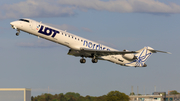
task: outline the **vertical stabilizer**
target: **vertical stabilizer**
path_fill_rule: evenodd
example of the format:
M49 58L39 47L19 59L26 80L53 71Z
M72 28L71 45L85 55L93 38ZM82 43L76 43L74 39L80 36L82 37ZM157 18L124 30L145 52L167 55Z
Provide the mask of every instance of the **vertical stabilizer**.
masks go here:
M146 46L148 47L144 47L144 48L137 51L138 53L134 55L138 58L137 59L130 63L125 64L128 66L141 67L146 67L147 65L145 63L152 54L153 52L149 50L155 50L153 48Z

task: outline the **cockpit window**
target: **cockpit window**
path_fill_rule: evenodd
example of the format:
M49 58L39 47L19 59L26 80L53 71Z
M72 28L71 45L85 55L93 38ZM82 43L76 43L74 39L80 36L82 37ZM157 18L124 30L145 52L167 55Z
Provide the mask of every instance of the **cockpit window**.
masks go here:
M23 19L19 19L19 21L21 21L28 22L29 24L29 20Z

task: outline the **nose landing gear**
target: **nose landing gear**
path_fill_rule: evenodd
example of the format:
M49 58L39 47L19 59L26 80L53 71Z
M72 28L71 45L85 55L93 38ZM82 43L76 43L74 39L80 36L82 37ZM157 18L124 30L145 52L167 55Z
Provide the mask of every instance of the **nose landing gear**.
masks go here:
M19 33L17 31L16 36L19 36Z
M16 36L19 36L20 32L20 30L18 28L17 31Z

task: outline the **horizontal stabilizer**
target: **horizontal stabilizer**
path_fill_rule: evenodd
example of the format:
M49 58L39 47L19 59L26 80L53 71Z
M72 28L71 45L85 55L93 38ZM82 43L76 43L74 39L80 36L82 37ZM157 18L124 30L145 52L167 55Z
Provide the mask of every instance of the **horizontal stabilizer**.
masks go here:
M163 53L171 54L173 53L162 51L157 50L149 49L148 50L154 53L160 52Z

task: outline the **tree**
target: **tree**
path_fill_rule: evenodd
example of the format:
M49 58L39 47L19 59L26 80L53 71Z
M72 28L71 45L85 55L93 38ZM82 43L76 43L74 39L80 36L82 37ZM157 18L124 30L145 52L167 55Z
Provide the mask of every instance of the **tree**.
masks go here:
M106 101L106 95L102 95L104 96L94 97L94 100L92 101Z
M92 97L88 95L86 96L84 101L93 101Z
M33 101L34 97L32 95L31 97L31 101Z
M46 94L39 95L35 97L32 96L31 99L31 101L129 101L129 96L125 94L118 91L112 91L110 92L106 95L101 96L97 97L90 96L88 95L84 97L79 94L80 93L68 92L65 94L62 93L53 95L45 93Z
M45 101L51 101L53 99L53 95L45 93L44 96L45 94Z
M135 93L133 92L131 92L130 95L135 95Z
M61 93L58 95L58 99L61 101L67 101L67 100L63 93Z
M169 94L171 95L180 94L180 93L175 90L173 92L172 90Z
M68 97L68 96L72 96L76 98L80 97L80 94L78 93L71 92L68 92L64 95Z
M112 91L108 93L106 97L106 101L129 101L130 97L129 99L129 96L124 93L122 93L118 91Z

